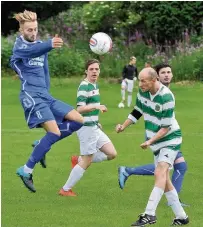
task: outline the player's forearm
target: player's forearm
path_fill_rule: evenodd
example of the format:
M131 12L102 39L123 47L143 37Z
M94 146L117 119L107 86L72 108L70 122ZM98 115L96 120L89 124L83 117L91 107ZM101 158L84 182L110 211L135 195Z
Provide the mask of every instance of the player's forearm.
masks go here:
M14 50L14 54L15 54L20 57L23 58L33 58L38 57L48 52L53 49L52 44L52 40L48 40L48 41L41 43L35 43L37 44L30 46L32 47L27 46L29 47L22 49L23 48L18 48Z
M129 114L128 119L126 119L126 121L121 125L123 126L123 130L132 124L135 124L139 119L142 115L140 112L135 109Z
M83 113L87 113L98 109L100 107L98 105L90 104L92 105L79 106L77 107L77 111L82 114Z
M149 140L150 144L154 144L155 142L163 137L167 134L170 129L169 127L167 128L162 128Z
M131 119L127 118L129 119L126 119L124 123L122 124L123 130L129 126L134 123Z
M47 54L46 54L44 62L44 67L45 79L48 91L50 88L50 79L49 70L48 63Z

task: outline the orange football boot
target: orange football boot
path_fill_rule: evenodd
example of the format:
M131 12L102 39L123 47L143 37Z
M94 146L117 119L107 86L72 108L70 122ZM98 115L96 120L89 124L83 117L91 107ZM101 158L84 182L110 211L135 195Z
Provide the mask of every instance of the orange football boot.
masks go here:
M79 156L72 156L71 158L71 162L72 168L76 167L74 166L78 164L78 160Z
M64 196L73 196L71 197L77 196L71 189L67 191L66 191L62 188L61 190L60 188L59 195Z

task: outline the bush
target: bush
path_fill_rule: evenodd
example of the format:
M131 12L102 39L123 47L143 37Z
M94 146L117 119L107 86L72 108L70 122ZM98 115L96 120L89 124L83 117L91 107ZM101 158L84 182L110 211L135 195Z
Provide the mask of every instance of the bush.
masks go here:
M85 54L79 51L72 49L64 47L60 50L52 50L49 54L49 67L50 75L54 77L68 77L77 75L81 75L84 71L84 64L85 64L83 55Z
M101 77L106 78L110 77L115 78L121 78L124 65L128 64L130 56L133 55L137 57L137 67L139 72L143 67L144 69L144 64L147 59L151 59L152 65L154 65L163 61L169 61L172 67L175 81L186 80L203 80L203 47L196 47L185 49L182 53L178 53L171 59L167 60L165 53L159 53L153 54L156 52L152 47L148 46L141 42L135 44L131 44L129 47L121 44L121 43L114 43L113 51L109 53L102 56L97 55L90 51L88 44L88 41L81 41L77 40L73 46L69 47L65 46L60 49L52 50L49 54L49 69L51 77L63 77L80 76L84 74L84 66L86 61L91 58L97 58L101 63ZM14 37L6 38L2 37L2 53L1 58L2 68L2 72L6 71L8 76L10 74L11 70L9 66L9 57L11 56L13 43L14 43Z
M9 65L9 59L12 54L13 42L14 44L13 40L10 40L10 37L6 38L2 36L1 37L1 48L2 46L1 53L1 70L3 71L7 71L5 72L11 73L12 71Z
M203 49L198 49L198 50L192 53L186 54L180 54L176 56L171 60L171 64L173 71L174 77L174 81L189 80L200 80L203 76Z

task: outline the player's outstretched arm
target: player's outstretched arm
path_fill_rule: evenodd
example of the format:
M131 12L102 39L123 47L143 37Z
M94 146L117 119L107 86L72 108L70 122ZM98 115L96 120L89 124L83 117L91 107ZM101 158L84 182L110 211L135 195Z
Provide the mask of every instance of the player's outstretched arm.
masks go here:
M165 136L168 132L170 129L169 127L165 128L162 128L150 139L146 141L139 146L143 149L149 148L148 147L153 144L158 140Z
M118 124L116 127L116 132L119 133L125 130L125 128L126 128L132 124L134 124L138 121L136 120L139 120L142 115L142 113L141 113L136 109L134 108L130 114L129 113L128 120L127 118L123 124Z
M28 45L19 39L16 43L14 47L13 51L16 56L20 58L33 58L38 57L50 51L54 48L61 48L63 44L63 40L56 35L54 38L44 42L38 43L33 44L35 45Z
M96 110L100 110L103 114L103 112L107 112L107 107L104 105L96 105L93 104L89 105L85 105L79 106L77 107L77 111L82 114L82 113L86 113Z
M117 124L116 128L116 132L119 133L125 130L125 128L126 128L132 124L133 124L133 121L129 119L126 119L124 123L122 124Z

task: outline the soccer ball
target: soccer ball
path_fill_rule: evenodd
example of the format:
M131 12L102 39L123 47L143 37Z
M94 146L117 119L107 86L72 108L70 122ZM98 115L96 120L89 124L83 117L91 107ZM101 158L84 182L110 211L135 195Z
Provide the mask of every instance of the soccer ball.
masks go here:
M118 105L118 108L124 108L125 107L124 103L120 102Z
M97 32L99 33L95 33L91 38L89 42L90 48L93 52L99 55L102 55L108 52L112 49L112 41L110 37L105 33L101 32Z

